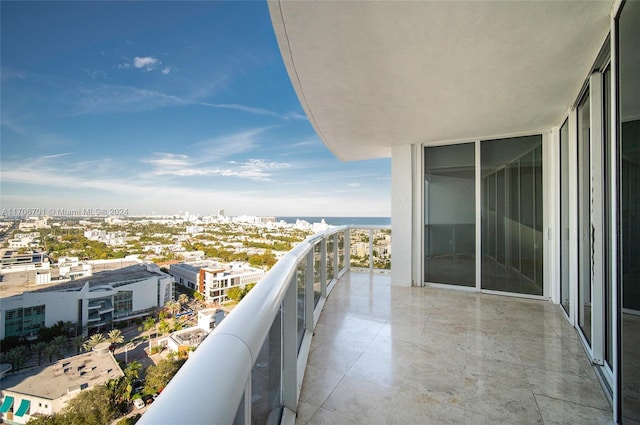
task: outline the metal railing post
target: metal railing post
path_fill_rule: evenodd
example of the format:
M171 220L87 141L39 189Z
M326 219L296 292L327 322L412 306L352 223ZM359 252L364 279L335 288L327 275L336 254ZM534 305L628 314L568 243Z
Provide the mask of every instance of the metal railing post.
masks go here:
M373 249L373 229L369 229L369 268L370 272L372 272L374 268Z

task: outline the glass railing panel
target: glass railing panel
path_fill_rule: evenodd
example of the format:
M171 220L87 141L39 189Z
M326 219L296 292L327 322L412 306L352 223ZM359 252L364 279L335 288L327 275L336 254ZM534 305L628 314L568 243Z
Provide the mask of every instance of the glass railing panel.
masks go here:
M306 261L302 260L298 265L296 273L297 295L297 345L299 350L301 346L305 331L305 301Z
M389 271L391 268L391 228L379 228L370 226L366 228L353 228L349 229L350 245L349 259L350 268L357 270L367 269L365 270Z
M334 260L335 250L334 239L333 235L327 238L326 243L326 262L327 278L327 282L331 282L334 277Z
M374 269L389 270L391 269L391 229L374 229L373 232L373 267Z
M314 306L317 305L321 297L321 269L322 265L321 244L317 243L314 247L314 271L313 269L314 276Z
M338 247L337 245L338 255L338 269L341 270L345 267L345 233L346 232L342 231L338 233L337 237L338 241L337 240Z
M369 231L365 229L350 228L350 267L358 269L369 269Z
M282 326L282 308L276 316L269 332L253 368L252 373L251 391L252 395L251 406L251 422L253 425L264 424L275 424L280 422L282 408L281 397L281 390Z

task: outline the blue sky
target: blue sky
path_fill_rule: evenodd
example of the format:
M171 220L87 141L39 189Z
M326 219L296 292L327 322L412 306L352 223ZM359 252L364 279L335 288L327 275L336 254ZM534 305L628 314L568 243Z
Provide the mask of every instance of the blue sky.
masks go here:
M6 208L127 208L131 214L189 212L209 215L222 208L227 215L336 216L390 216L390 159L342 162L335 158L318 138L300 106L281 59L265 2L13 2L1 1L1 207Z

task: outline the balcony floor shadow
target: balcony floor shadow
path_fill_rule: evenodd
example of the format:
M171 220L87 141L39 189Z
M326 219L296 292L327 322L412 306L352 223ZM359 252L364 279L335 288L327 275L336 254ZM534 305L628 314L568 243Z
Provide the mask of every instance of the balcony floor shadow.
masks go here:
M593 424L613 424L611 408L574 329L566 321L560 307L549 302L436 288L416 288L392 286L389 274L350 272L340 279L325 303L312 343L300 397L296 424L542 424L570 423Z

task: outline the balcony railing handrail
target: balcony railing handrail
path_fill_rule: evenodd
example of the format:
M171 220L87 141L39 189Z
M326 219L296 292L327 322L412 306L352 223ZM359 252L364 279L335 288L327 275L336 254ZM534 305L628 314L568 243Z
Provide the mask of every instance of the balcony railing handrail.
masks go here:
M287 291L294 280L299 265L320 242L335 234L352 228L361 229L387 229L391 226L338 226L308 237L283 256L235 308L229 316L207 336L141 419L140 424L210 423L233 424L238 408L242 400L256 360L285 298ZM214 376L204 375L205 368L210 371L213 364ZM348 253L343 267L349 268Z

